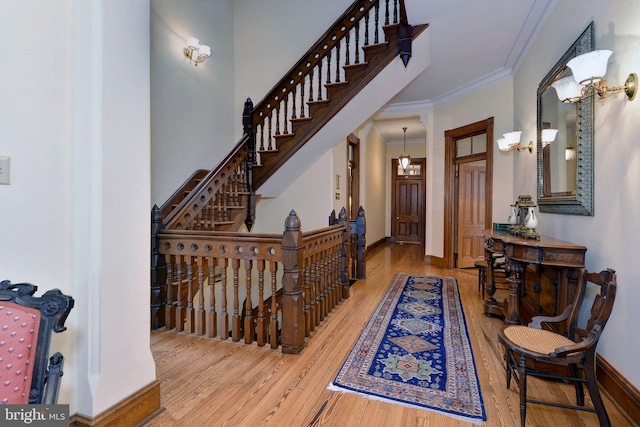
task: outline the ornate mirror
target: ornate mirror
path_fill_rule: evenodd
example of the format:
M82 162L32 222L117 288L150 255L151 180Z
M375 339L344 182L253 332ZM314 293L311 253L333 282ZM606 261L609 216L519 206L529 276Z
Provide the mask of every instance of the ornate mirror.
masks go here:
M537 93L537 203L541 212L581 215L593 215L593 96L573 104L560 102L552 83L563 77L571 75L571 71L566 66L567 62L576 56L593 50L593 21L578 38L540 83ZM542 129L558 129L555 140L547 145L542 143Z

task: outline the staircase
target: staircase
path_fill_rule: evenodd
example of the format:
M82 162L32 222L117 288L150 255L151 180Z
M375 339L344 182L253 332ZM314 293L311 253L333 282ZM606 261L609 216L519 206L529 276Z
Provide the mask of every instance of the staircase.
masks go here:
M213 169L195 171L161 208L154 206L151 219L151 325L154 330L163 327L183 332L252 343L254 339L261 345L282 346L282 352L297 354L304 348L305 340L341 300L349 296L349 280L365 276L366 232L364 210L360 209L357 219L349 219L344 208L338 219L332 214L329 227L302 233L298 216L292 210L285 222L285 233L276 235L238 232L244 224L249 231L253 227L257 194L277 195L318 158L371 116L425 69L429 63L427 25L409 26L403 0L356 0L350 7L256 106L248 98L243 112L243 136L230 153Z
M200 171L193 174L155 214L161 216L164 229L228 231L237 230L244 224L250 230L254 222L256 194L275 197L319 157L372 115L428 66L428 39L425 25L408 26L403 0L357 0L272 89L255 107L248 98L243 113L244 135L232 152L218 166L207 173ZM415 42L420 42L416 57L407 68Z

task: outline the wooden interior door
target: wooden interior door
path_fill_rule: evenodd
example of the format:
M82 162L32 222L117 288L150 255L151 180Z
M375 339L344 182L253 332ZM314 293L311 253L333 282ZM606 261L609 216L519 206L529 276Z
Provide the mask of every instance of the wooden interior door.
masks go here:
M486 165L478 165L460 164L458 176L458 197L457 220L458 228L457 251L457 268L464 268L473 267L476 260L481 260L484 256L484 242L482 231L485 227L485 199Z
M424 177L424 171L425 159L412 159L410 173L400 175L397 159L393 159L392 164L393 177L392 182L392 236L395 241L400 242L424 243L424 192L425 188Z
M457 128L445 131L445 146L444 203L444 257L440 265L446 268L456 268L459 229L458 224L458 165L484 162L486 170L484 192L484 217L485 221L484 228L489 230L492 226L492 187L494 139L493 134L493 117ZM477 138L484 139L484 143L477 146L473 141ZM466 144L468 148L469 137L472 141L471 149L460 149Z

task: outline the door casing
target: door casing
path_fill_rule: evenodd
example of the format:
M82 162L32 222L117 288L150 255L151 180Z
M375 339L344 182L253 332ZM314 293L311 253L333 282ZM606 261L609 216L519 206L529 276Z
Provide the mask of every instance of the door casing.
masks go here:
M443 264L445 268L455 268L455 256L454 252L457 226L457 218L455 218L457 199L456 176L456 166L457 162L455 149L457 140L486 133L487 146L485 152L465 157L463 162L469 162L485 160L486 168L485 195L485 228L490 229L492 225L492 200L493 178L493 138L494 119L493 117L451 130L445 131L445 166L444 219L444 249Z
M421 172L420 176L403 178L397 175L398 159L392 159L391 164L391 241L398 241L398 230L397 224L398 208L396 205L397 196L396 191L396 181L403 179L420 180L421 184L422 190L419 196L421 200L418 201L418 210L419 236L417 240L408 241L423 244L425 241L425 216L426 208L425 204L426 200L426 158L411 158L411 165L420 165Z

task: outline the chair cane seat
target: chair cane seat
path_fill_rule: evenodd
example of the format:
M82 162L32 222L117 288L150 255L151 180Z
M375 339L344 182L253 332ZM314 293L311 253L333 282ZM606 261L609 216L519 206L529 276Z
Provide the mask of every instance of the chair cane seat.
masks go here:
M566 337L550 331L542 329L537 329L520 325L512 325L504 328L504 335L515 345L523 349L542 354L547 355L553 352L558 348L577 344Z

